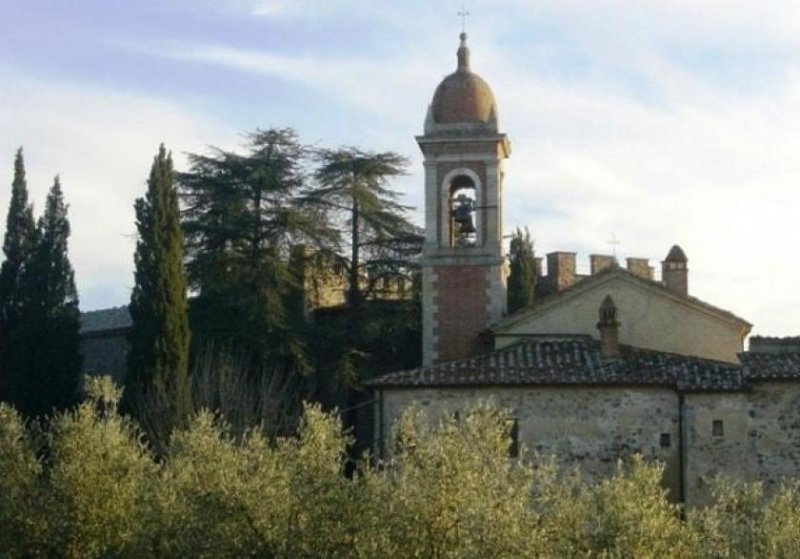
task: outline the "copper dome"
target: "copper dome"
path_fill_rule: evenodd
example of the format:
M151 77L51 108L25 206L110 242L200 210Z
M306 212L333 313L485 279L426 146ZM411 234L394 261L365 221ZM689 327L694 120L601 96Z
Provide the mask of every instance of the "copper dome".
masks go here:
M496 118L496 110L494 96L488 84L479 76L471 71L469 65L469 50L466 45L466 33L461 33L461 44L458 50L458 70L445 78L439 85L435 91L431 105L433 119L435 123L442 124L476 122L486 123Z

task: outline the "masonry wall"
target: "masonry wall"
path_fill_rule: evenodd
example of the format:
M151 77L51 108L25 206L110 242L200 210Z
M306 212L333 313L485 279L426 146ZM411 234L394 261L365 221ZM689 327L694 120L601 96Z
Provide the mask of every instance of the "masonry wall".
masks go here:
M434 268L434 323L433 334L435 339L436 357L437 361L448 361L469 356L479 351L479 334L489 326L489 306L488 295L489 283L487 275L489 268L482 266L442 266Z
M776 487L783 479L800 477L800 383L786 382L755 383L752 391L736 394L694 394L686 396L687 437L686 486L690 504L707 502L710 498L711 483L718 474L745 481L763 481L767 490ZM714 429L714 421L719 422L716 435Z
M126 331L107 335L83 336L80 341L80 352L83 358L82 375L109 375L119 386L123 386L126 367L126 358L129 347Z
M680 473L678 396L672 390L657 388L611 388L553 387L529 388L510 388L384 389L383 394L383 415L378 414L378 434L382 433L384 450L393 448L392 427L407 407L415 403L429 414L430 420L436 420L443 414L462 413L473 403L489 400L506 409L518 420L519 441L530 452L557 456L561 464L569 468L577 466L589 480L613 473L617 459L639 453L648 458L666 462L665 485L675 499L679 497Z

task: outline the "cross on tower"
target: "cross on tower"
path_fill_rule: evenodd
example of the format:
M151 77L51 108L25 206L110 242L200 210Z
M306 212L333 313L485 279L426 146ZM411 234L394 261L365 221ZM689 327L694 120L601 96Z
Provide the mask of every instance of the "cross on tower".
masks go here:
M462 9L458 11L457 16L461 18L462 22L462 33L466 32L465 31L466 18L470 15L470 12L464 8L462 8Z

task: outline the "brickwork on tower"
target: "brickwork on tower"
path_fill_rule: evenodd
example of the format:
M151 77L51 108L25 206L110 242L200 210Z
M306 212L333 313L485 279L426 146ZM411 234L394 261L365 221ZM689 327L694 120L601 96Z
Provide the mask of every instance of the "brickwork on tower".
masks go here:
M479 336L486 328L490 320L489 312L490 304L488 296L489 283L485 266L434 267L434 303L436 307L434 322L435 349L438 361L447 361L466 357L480 351Z

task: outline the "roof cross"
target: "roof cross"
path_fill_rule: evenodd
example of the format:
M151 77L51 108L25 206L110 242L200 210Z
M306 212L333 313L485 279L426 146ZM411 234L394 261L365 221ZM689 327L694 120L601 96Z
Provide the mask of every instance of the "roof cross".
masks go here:
M470 15L469 11L462 7L462 9L458 11L457 16L461 18L462 26L462 33L465 33L466 18Z
M616 237L615 232L612 232L612 236L611 240L608 241L608 244L612 246L612 253L615 260L617 259L617 246L622 243Z

